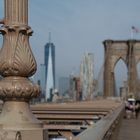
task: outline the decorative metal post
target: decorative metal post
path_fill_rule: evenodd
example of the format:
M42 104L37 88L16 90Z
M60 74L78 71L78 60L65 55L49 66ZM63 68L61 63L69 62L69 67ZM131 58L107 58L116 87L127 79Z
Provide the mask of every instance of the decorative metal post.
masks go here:
M36 97L39 93L39 86L35 84L34 84L27 78L33 75L36 71L36 62L31 50L29 43L29 38L32 34L32 30L31 29L28 25L28 0L4 0L5 10L5 14L4 18L0 23L4 25L1 26L0 32L2 33L3 37L3 45L0 51L0 74L3 78L0 82L0 97L4 102L4 103L0 117L0 128L7 131L8 130L22 131L23 130L30 130L41 129L42 126L39 120L36 119L33 115L30 110L29 104L29 100L34 97Z

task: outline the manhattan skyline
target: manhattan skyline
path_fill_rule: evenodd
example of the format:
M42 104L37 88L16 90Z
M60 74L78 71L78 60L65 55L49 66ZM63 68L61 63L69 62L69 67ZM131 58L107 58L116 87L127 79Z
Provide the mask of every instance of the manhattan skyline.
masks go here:
M30 37L30 41L31 47L37 61L38 66L44 63L44 46L49 39L49 31L52 35L52 41L56 46L56 76L66 76L73 72L79 72L80 63L85 52L89 52L94 53L94 61L95 79L103 63L104 55L104 48L102 42L107 39L130 39L131 35L131 27L134 26L140 29L140 20L139 16L140 10L139 8L140 2L139 0L116 0L80 0L44 0L40 1L30 0L29 3L29 26L31 26L34 32L32 37ZM3 1L1 0L0 3L0 18L4 17L3 16ZM134 35L135 40L140 38L139 33ZM1 35L0 40L2 43L2 37Z

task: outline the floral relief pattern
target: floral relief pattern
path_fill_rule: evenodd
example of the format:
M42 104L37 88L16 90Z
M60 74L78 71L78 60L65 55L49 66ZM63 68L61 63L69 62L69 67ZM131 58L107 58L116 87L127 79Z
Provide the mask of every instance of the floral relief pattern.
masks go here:
M3 45L0 51L0 75L2 75L2 80L0 80L0 99L6 101L8 100L29 101L31 98L39 96L40 90L39 86L31 82L28 78L29 77L33 75L36 71L36 62L31 50L29 43L29 37L32 33L32 31L30 27L26 26L3 26L0 30L0 31L3 35Z
M4 39L3 46L0 52L0 74L4 76L22 76L26 77L30 76L34 74L36 70L36 62L29 45L29 36L30 32L29 31L27 31L31 29L21 27L23 28L9 28L6 30L4 29L3 31L1 28L1 31L4 35Z

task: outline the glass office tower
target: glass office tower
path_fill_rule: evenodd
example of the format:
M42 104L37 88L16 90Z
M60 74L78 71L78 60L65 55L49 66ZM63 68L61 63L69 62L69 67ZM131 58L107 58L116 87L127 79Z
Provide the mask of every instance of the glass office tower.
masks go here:
M46 79L45 74L46 76L45 72L46 74L46 66L44 64L40 64L39 71L39 77L41 90L42 92L40 93L42 93L41 97L44 98L46 93L45 91L46 89Z
M45 97L46 101L51 99L52 93L53 89L54 91L55 85L55 48L54 44L49 41L50 42L46 44L45 47L45 61L44 61L46 68L45 76L46 78L46 93Z

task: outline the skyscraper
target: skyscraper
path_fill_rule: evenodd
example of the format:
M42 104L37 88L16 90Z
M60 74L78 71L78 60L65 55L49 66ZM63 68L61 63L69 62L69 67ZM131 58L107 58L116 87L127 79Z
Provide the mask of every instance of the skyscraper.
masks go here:
M69 77L61 77L60 76L58 85L59 89L59 95L62 95L60 96L67 94L69 89L69 84L70 86L69 82L69 80L70 82Z
M45 53L44 57L45 55L45 60L44 62L46 67L46 71L45 75L46 79L46 93L45 97L46 101L49 100L50 100L52 91L55 87L55 47L53 43L52 44L50 37L50 33L49 35L49 41L45 46Z
M85 54L80 67L80 78L81 82L82 98L84 100L90 100L92 98L93 94L93 87L94 89L93 84L93 54L91 53L85 53Z
M46 74L46 66L44 64L40 64L39 71L39 77L38 81L40 81L40 85L42 93L41 91L42 95L40 96L43 97L45 96L46 84L46 79L45 74L46 76L45 72Z

